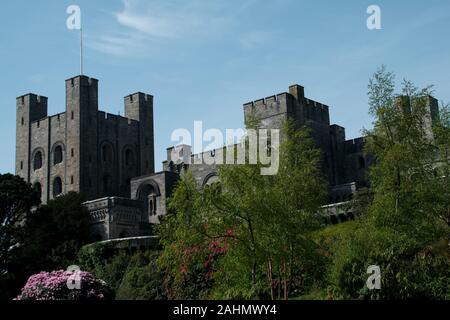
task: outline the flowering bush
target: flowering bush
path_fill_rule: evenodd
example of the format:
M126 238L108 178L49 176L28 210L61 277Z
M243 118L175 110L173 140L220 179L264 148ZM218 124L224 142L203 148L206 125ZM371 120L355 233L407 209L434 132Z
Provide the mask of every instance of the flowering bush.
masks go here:
M94 278L90 273L79 271L76 274L68 271L60 270L61 271L47 272L43 272L34 275L29 278L21 293L15 300L107 300L112 298L112 291L104 281ZM70 284L75 277L77 281L80 281L80 289L70 289L68 283Z

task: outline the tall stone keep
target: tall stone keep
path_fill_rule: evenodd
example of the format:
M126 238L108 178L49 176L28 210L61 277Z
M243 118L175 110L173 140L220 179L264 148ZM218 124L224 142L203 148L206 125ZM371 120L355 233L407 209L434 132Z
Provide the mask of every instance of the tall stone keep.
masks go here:
M154 173L153 97L147 94L139 93L125 97L125 112L128 118L99 111L98 96L98 80L84 76L77 76L66 80L66 103L65 112L51 116L47 116L47 98L32 94L17 97L16 173L32 185L40 195L43 203L63 194L73 191L85 194L89 200L105 197L118 196L129 196L131 189L131 178Z
M139 163L141 171L144 175L154 173L154 144L153 146L154 137L153 102L153 96L139 92L128 96L124 98L125 106L125 117L135 120L139 122L140 159Z
M67 149L66 156L66 175L70 178L70 182L67 186L66 191L80 191L86 194L90 197L94 197L98 194L99 188L99 182L97 166L98 162L98 154L97 150L98 146L97 126L98 104L98 80L84 76L79 76L66 81L66 145Z
M48 98L34 94L27 94L17 98L16 101L16 167L16 174L28 180L30 179L31 171L31 164L30 160L31 156L31 123L32 123L46 117L48 108L47 106Z

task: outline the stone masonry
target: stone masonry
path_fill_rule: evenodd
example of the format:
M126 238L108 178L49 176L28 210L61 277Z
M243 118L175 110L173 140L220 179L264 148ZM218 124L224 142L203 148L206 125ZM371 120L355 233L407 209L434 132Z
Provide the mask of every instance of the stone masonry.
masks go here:
M89 200L86 204L91 216L91 229L95 241L152 235L152 224L158 224L161 216L168 214L167 203L181 174L186 170L191 170L201 188L218 181L217 165L195 164L198 159L224 158L225 148L207 151L194 155L190 146L185 145L168 148L162 171L154 174L153 96L137 92L125 98L125 117L105 113L98 110L98 81L84 76L79 76L66 81L66 112L52 116L47 116L47 98L32 94L28 94L17 98L16 172L40 192L43 204L61 194L73 191L85 194ZM293 84L288 91L244 104L245 121L257 120L262 128L278 130L286 119L293 119L296 127L309 126L314 143L322 152L321 168L329 183L329 199L322 209L332 224L355 217L350 201L359 190L366 190L369 185L367 169L374 159L363 154L364 138L347 140L344 127L330 123L329 106L305 97L304 88ZM426 123L431 124L438 111L437 100L429 96L429 118ZM175 150L179 156L176 161L172 156Z

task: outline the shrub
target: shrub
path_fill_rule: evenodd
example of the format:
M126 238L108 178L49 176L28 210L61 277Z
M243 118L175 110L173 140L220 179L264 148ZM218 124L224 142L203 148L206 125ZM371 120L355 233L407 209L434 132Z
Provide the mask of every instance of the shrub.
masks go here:
M84 272L78 272L77 277L81 283L81 289L69 289L68 282L70 283L74 273L68 271L60 270L61 271L43 272L34 275L29 278L21 293L15 300L108 300L112 298L112 291L104 281L94 278L90 273Z
M159 252L146 251L148 252L137 253L130 258L128 266L118 289L117 288L116 300L162 300L166 299L166 296L163 284L163 273L159 271L156 261L159 255Z

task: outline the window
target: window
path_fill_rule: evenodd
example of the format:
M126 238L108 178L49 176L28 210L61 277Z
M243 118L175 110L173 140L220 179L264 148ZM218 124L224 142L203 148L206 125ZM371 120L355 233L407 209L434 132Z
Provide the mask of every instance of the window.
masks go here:
M71 183L73 186L74 182L74 176L71 176Z
M56 165L60 163L62 163L63 159L63 151L61 146L57 146L54 150L53 158L54 162L54 165Z
M24 123L24 118L22 116L21 120L21 124L23 127Z
M53 196L55 199L58 195L62 194L62 181L60 177L58 177L54 179L53 184Z
M75 119L74 118L74 113L72 110L71 115L71 120Z
M43 162L43 158L42 153L43 152L39 151L35 154L34 158L33 165L34 170L38 170L42 168Z
M20 170L23 170L23 161L21 161L20 164Z
M38 199L41 199L42 195L42 188L40 183L38 182L33 185L33 189Z
M72 147L71 152L71 157L74 157L74 150Z

